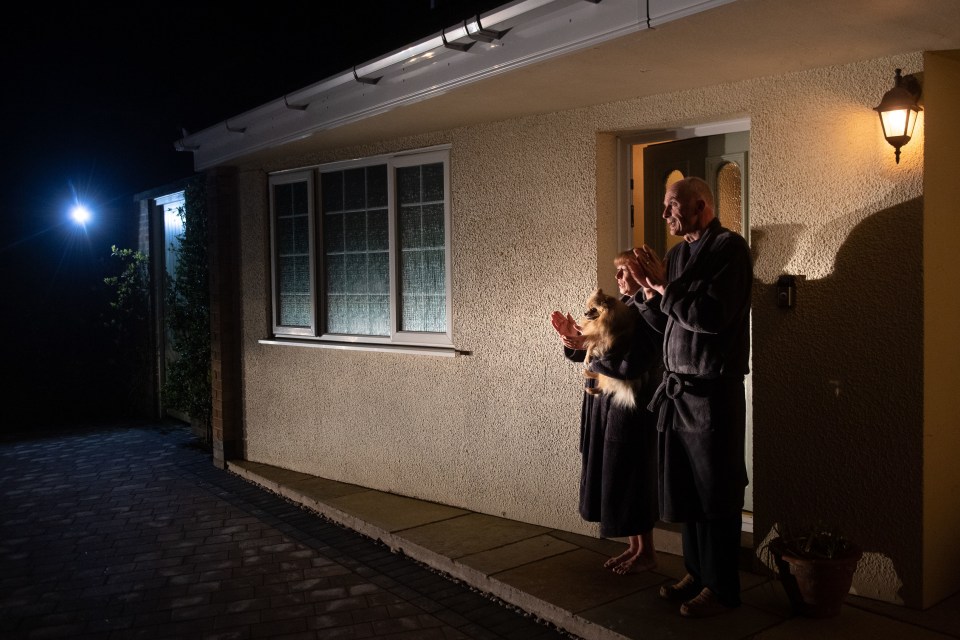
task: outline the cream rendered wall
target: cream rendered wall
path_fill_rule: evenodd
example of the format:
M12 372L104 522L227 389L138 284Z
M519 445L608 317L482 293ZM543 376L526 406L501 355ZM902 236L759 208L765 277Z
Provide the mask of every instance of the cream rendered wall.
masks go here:
M751 118L750 213L756 277L753 313L754 457L755 530L761 540L776 522L796 528L819 521L837 524L867 550L853 587L866 596L918 605L921 585L922 363L922 143L905 147L901 163L895 166L891 147L883 140L874 107L890 85L895 66L909 73L923 68L920 53L774 77L595 108L599 129L656 128L721 120L745 114ZM805 275L795 310L776 309L773 284L780 273ZM922 141L922 121L915 136Z
M761 539L775 522L835 521L869 551L854 586L864 595L916 603L920 590L922 409L921 220L923 145L910 143L897 167L872 108L890 85L894 66L908 73L921 70L921 54L907 55L457 129L365 147L324 150L268 166L247 167L242 174L245 453L246 458L340 480L576 532L594 532L577 515L580 378L577 367L565 362L547 318L552 309L577 311L597 280L612 282L607 268L614 254L616 158L615 135L718 121L746 115L751 118L750 206L756 265L754 324L755 523ZM260 345L269 332L266 172L439 143L451 143L454 342L471 356L444 358ZM776 309L772 284L781 272L806 275L794 311Z

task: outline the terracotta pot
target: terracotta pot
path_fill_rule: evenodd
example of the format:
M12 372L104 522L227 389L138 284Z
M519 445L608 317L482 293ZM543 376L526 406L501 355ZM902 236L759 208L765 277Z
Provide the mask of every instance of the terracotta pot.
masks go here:
M863 551L858 547L852 545L843 556L830 559L798 557L786 551L776 554L775 558L778 568L780 579L796 613L812 618L825 618L838 615L851 586L854 573Z

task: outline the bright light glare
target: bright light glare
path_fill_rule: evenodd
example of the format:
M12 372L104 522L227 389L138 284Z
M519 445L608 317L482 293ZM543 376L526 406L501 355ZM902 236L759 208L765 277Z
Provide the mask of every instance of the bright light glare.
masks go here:
M71 218L79 225L86 225L92 218L91 212L84 205L78 204L71 209L70 214Z

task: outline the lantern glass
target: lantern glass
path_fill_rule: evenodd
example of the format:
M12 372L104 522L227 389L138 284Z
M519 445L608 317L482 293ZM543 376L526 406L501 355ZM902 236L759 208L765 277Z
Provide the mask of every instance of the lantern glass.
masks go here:
M879 112L881 119L885 137L887 138L912 137L918 114L914 109L907 108Z

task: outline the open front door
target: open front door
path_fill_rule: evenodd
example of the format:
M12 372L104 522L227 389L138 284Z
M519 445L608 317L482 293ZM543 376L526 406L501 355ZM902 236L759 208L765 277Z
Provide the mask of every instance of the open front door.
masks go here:
M707 138L703 137L647 146L643 151L643 166L644 204L643 209L645 242L661 256L682 239L670 236L662 216L664 196L670 185L686 177L698 177L704 179L707 153Z

